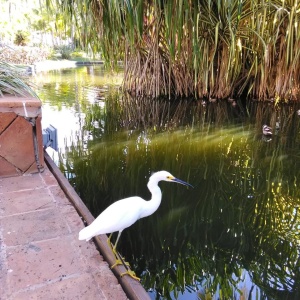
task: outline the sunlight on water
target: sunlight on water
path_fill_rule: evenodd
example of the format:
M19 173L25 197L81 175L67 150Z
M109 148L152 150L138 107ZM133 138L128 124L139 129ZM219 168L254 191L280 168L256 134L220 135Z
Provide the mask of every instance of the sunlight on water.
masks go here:
M46 72L39 72L33 79L34 84L36 85L38 94L43 103L43 112L42 125L44 129L50 124L58 129L58 143L61 154L63 153L73 145L79 141L85 140L85 142L93 136L83 130L83 126L85 119L85 110L91 105L96 104L103 109L105 104L104 100L105 96L111 89L115 89L119 87L123 79L122 72L112 74L108 72L101 66L86 66L81 68L57 70ZM57 163L59 155L50 149L47 150Z

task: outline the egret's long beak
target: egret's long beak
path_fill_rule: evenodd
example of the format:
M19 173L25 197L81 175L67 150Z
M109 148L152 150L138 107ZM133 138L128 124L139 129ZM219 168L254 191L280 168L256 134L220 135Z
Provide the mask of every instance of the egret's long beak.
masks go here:
M192 185L184 181L174 177L172 180L174 182L176 182L183 185L188 186L192 188L194 188Z

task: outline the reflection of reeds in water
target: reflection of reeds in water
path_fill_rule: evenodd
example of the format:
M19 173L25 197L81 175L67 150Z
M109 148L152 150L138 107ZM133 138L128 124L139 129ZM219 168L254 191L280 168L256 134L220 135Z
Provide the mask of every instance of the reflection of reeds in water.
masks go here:
M300 106L296 104L282 105L276 105L272 103L261 103L255 102L244 105L241 101L237 100L237 105L233 107L230 103L224 102L220 102L214 103L194 101L189 99L173 102L162 99L155 100L148 97L133 97L116 93L108 95L105 101L105 111L93 114L94 118L105 119L107 126L113 130L118 129L146 129L163 130L174 129L183 126L200 128L202 124L204 127L217 126L223 126L226 124L255 123L257 136L261 136L262 130L262 126L266 124L272 127L275 134L279 133L278 135L283 143L289 143L296 139L300 123L300 117L297 112ZM98 110L95 106L91 111Z
M226 123L239 122L245 118L245 113L240 101L238 106L233 106L225 102L213 103L206 102L204 103L189 99L173 102L163 99L152 99L148 97L133 97L126 95L110 95L106 100L106 113L110 115L114 116L114 120L118 119L119 123L118 126L129 129L147 129L152 128L156 130L163 130L175 128L182 126L199 126L200 124L211 123L221 126Z

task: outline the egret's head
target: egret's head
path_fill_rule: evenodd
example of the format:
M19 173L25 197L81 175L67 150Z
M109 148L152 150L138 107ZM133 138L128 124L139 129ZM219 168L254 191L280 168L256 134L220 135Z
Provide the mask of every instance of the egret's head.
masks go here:
M177 178L173 176L173 175L166 171L160 171L155 173L149 178L156 181L161 181L176 182L187 186L194 187L188 183Z

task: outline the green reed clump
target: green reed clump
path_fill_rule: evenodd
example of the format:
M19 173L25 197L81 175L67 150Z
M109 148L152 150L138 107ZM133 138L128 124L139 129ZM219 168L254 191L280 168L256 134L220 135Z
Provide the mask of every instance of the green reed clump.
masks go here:
M113 66L118 59L123 59L125 64L125 79L123 85L124 89L135 95L145 95L157 97L163 95L187 96L214 98L218 99L246 95L262 100L272 99L277 100L298 100L300 79L300 32L299 28L300 2L292 0L255 0L223 0L190 1L176 0L172 1L160 0L144 1L140 0L124 1L108 0L75 1L56 0L58 8L63 12L66 19L75 22L78 26L76 35L95 51L101 50L104 58Z

